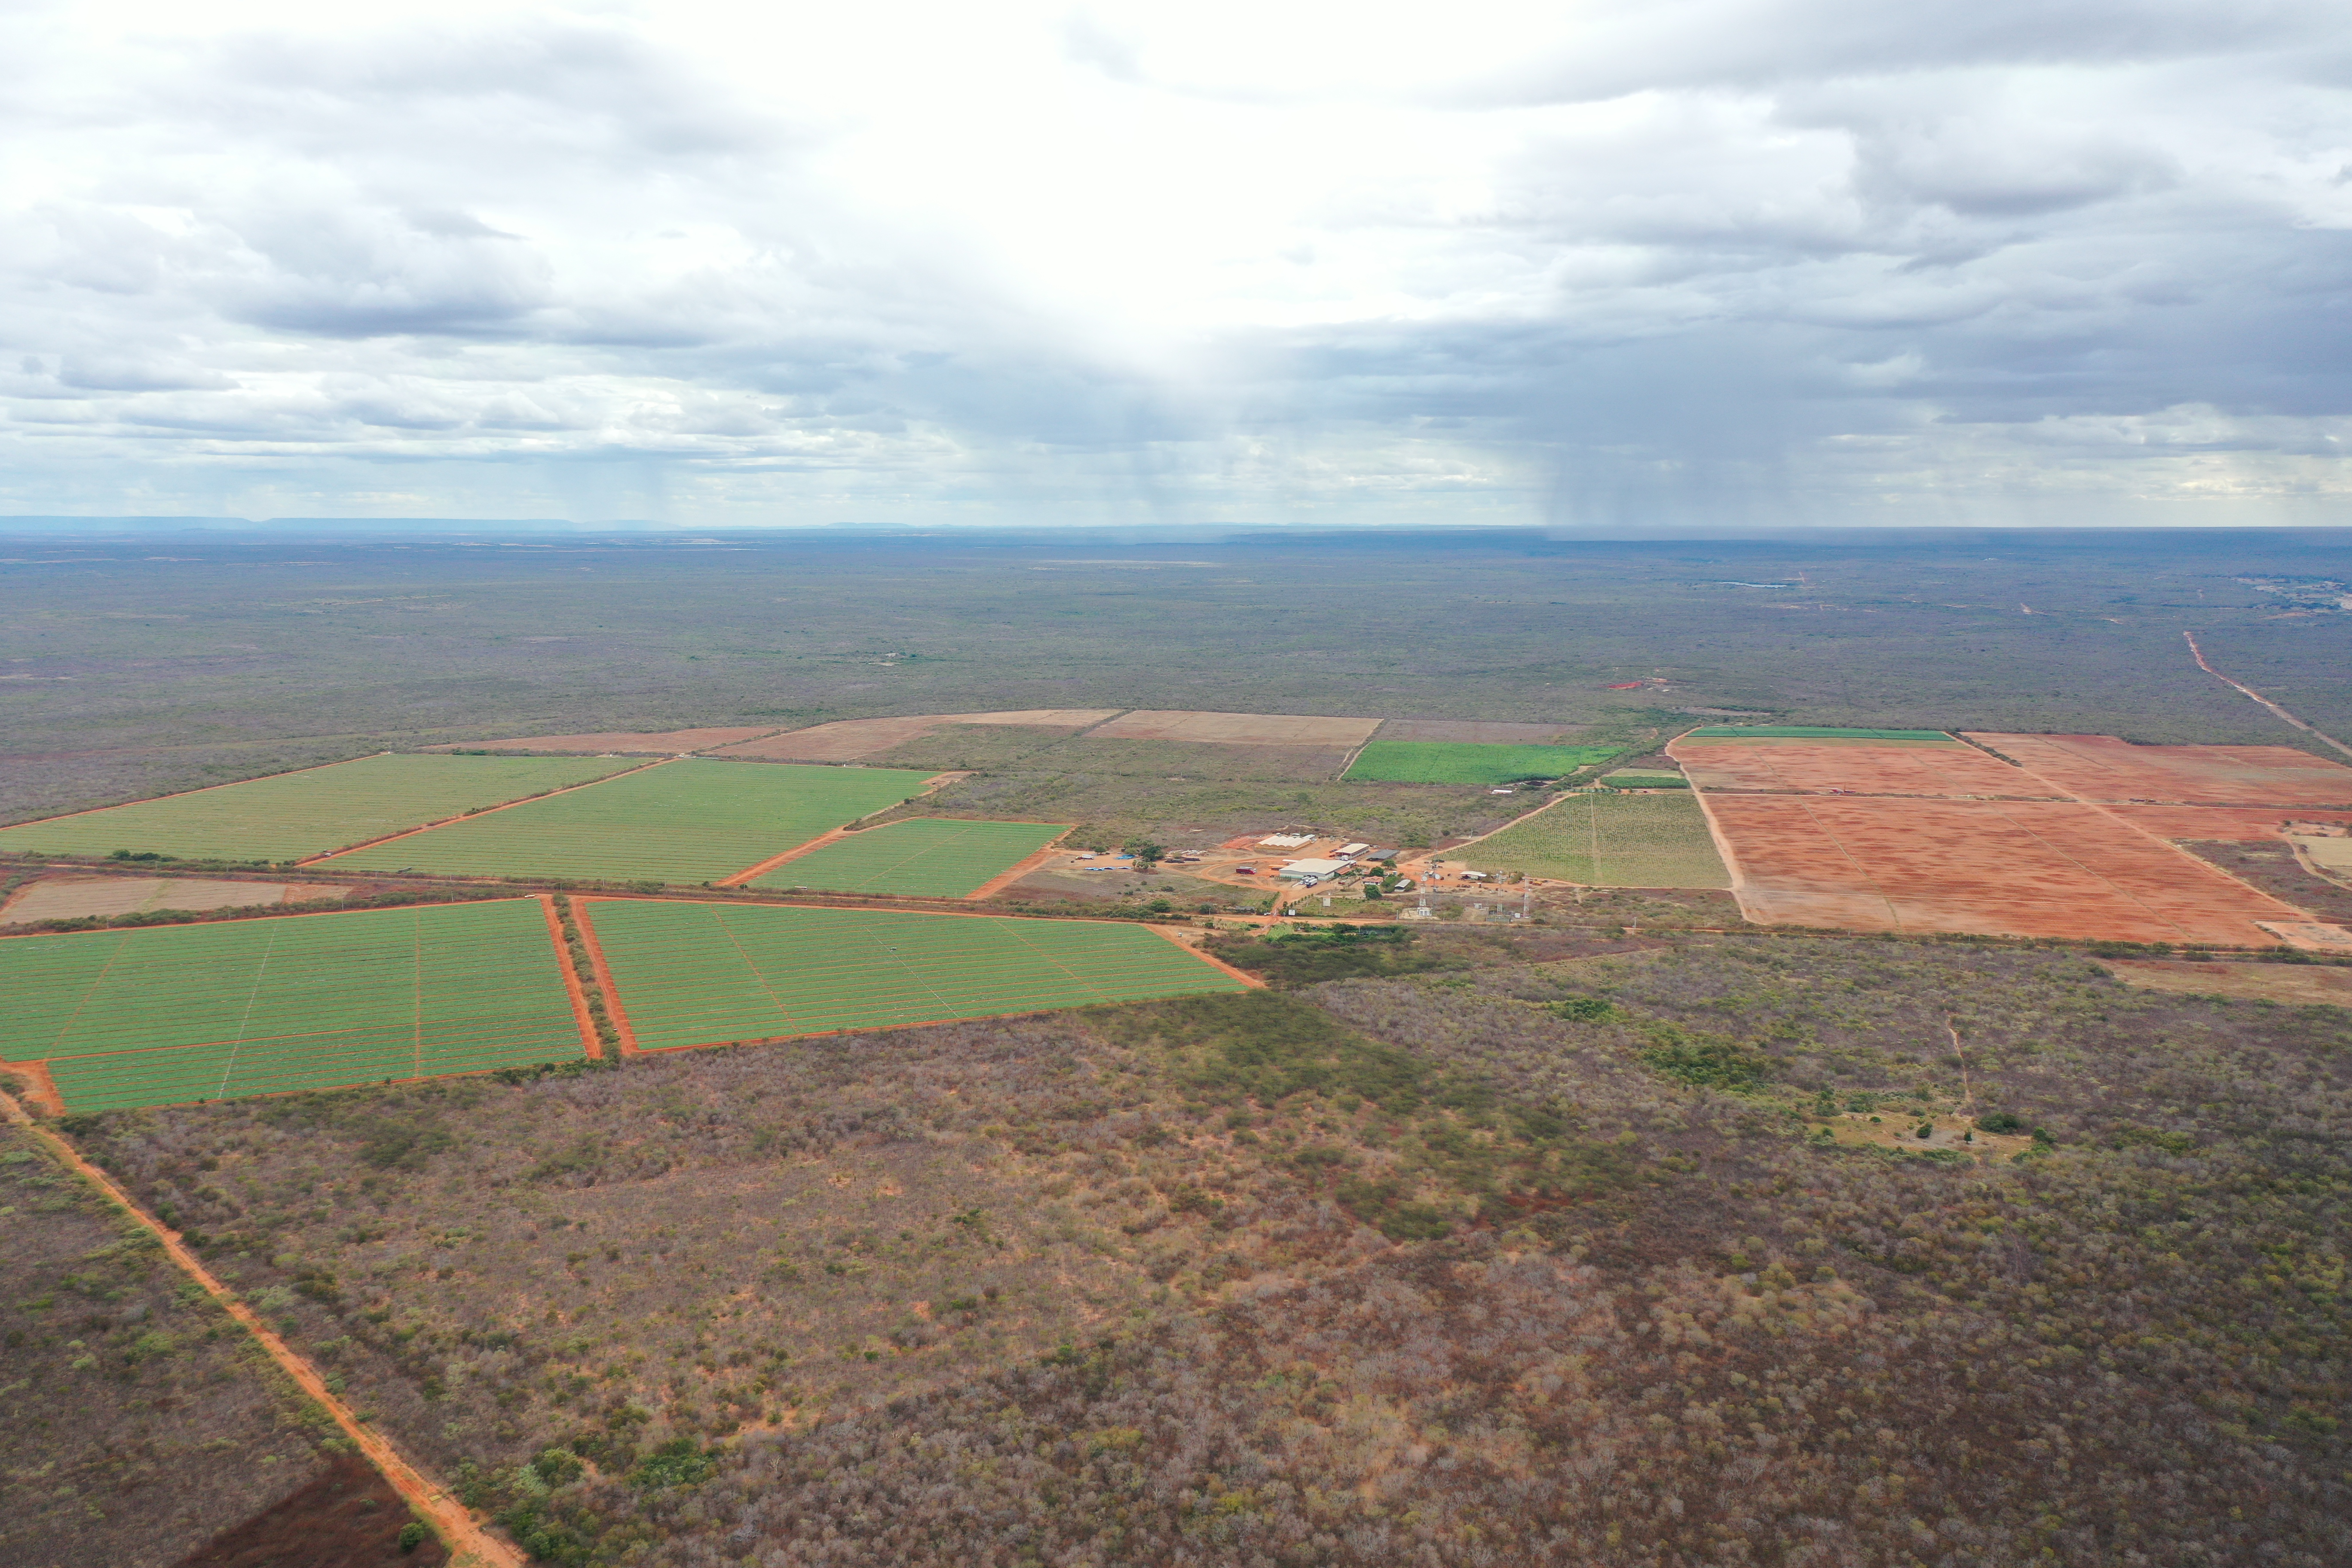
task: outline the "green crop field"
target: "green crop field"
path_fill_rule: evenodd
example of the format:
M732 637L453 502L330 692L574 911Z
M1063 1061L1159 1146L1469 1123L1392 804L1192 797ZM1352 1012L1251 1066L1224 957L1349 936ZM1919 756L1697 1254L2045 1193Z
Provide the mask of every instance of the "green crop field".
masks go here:
M594 780L640 764L638 759L382 755L0 829L0 850L104 856L120 849L186 859L289 860L317 855L546 791Z
M1365 745L1344 776L1345 780L1457 784L1498 784L1524 778L1557 778L1622 753L1623 747L1603 745L1561 746L1460 742L1375 741Z
M45 1061L69 1110L89 1111L346 1085L582 1058L583 1043L540 900L500 901L0 940L0 989L11 1001L0 1022L0 1060Z
M1621 769L1603 774L1598 782L1611 788L1688 788L1688 781L1681 773L1645 769Z
M751 886L941 897L964 897L1051 842L1067 825L921 818L898 821L834 841L754 880Z
M1244 989L1239 981L1144 927L1125 923L649 900L586 900L582 907L599 941L637 1046L656 1049Z
M909 771L689 759L658 765L600 785L457 823L332 859L335 868L423 871L449 874L689 883L719 880L916 793L928 774Z
M1459 850L1455 857L1482 870L1509 870L1599 887L1727 888L1731 883L1696 799L1687 795L1636 795L1571 794L1538 814Z

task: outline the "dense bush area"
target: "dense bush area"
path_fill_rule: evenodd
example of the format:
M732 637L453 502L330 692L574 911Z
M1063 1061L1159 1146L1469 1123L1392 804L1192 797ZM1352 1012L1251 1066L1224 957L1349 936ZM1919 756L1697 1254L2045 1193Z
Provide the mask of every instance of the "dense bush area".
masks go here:
M2352 1017L2125 989L2077 953L1954 942L1674 939L1594 956L1534 931L1449 948L1486 965L1005 1023L633 1062L621 1069L108 1117L89 1136L112 1165L181 1218L401 1437L550 1562L679 1564L1022 1563L2327 1564L2352 1557L2344 1286ZM1843 1148L1820 1135L1854 1106L1976 1119L2004 1152Z

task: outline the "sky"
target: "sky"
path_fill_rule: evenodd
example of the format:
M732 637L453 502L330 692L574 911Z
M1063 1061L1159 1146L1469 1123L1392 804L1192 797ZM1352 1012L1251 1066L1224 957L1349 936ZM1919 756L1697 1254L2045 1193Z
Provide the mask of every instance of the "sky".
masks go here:
M0 515L636 519L667 526L1520 526L1625 533L1690 528L2340 524L2352 482L2352 8L2336 0L1549 0L1545 4L951 4L607 5L9 3L0 20Z

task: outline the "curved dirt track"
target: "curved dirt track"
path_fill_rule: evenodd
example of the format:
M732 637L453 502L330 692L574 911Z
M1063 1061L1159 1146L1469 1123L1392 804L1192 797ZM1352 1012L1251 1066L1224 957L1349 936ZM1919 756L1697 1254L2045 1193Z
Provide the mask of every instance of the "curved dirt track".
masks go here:
M457 1500L410 1464L383 1436L362 1425L352 1411L329 1389L314 1367L293 1350L247 1304L212 1274L177 1236L136 1203L108 1174L82 1157L69 1143L29 1118L14 1098L0 1092L0 1116L26 1129L159 1240L167 1255L261 1343L279 1367L330 1415L363 1456L373 1464L421 1518L427 1520L452 1550L451 1568L523 1568L527 1560L519 1550L487 1534Z

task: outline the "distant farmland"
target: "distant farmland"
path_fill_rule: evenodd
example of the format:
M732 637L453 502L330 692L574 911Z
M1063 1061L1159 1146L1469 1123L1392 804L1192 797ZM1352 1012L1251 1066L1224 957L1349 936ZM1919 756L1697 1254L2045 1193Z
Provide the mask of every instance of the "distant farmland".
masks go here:
M374 846L328 861L333 868L677 883L717 881L916 793L928 775L909 771L688 760L657 765L601 784Z
M1241 982L1145 927L1128 923L626 900L583 900L579 908L598 941L636 1047L656 1049L1244 989Z
M892 823L835 840L753 880L754 887L959 898L967 896L1046 846L1066 829L1066 825L918 818Z
M382 755L0 829L0 850L105 857L119 849L189 859L283 861L314 856L547 791L602 778L641 764L616 758Z
M1622 746L1590 745L1560 746L1377 740L1367 744L1344 774L1345 780L1457 784L1499 784L1524 778L1556 778L1622 753Z
M584 1047L541 900L523 900L0 940L0 987L12 1004L0 1019L0 1060L46 1062L68 1110L86 1112L580 1059Z

